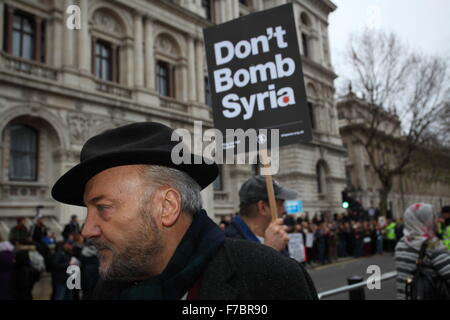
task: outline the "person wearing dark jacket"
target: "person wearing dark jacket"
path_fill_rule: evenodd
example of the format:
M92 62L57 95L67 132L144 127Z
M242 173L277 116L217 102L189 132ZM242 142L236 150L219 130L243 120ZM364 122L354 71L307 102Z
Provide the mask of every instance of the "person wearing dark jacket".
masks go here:
M70 221L67 225L66 224L62 233L64 240L68 239L70 234L80 234L81 232L80 226L78 222L78 218L76 215L72 215Z
M21 217L17 218L17 224L10 232L9 238L9 242L15 245L18 243L28 242L30 236L29 231L26 226L25 223L25 219L24 217Z
M38 243L42 243L42 239L47 236L48 229L43 222L43 218L38 218L35 224L33 229L32 240Z
M70 264L72 256L73 244L73 240L65 240L63 244L57 250L54 255L52 263L52 277L53 291L52 298L55 300L71 300L71 292L67 287L67 281L68 277L67 270Z
M21 250L19 244L19 249L16 251L15 260L16 291L17 295L17 300L32 300L32 290L35 283L39 280L40 276L40 272L31 265L31 263L28 250Z
M284 200L294 199L298 196L297 192L283 187L273 179L273 184L277 208L278 219L272 223L271 219L271 215L266 187L265 177L261 176L253 176L246 181L241 187L239 192L240 202L240 211L238 216L234 217L229 225L225 230L225 236L228 237L242 239L257 242L273 248L287 256L289 256L287 245L289 240L286 229L281 218L285 212L284 205Z
M82 294L83 300L91 300L93 292L98 279L98 271L99 265L98 252L96 248L91 242L93 241L87 240L84 246L81 251L80 259L81 265L81 282Z
M90 239L99 252L100 258L99 274L101 279L94 290L93 299L154 299L158 300L237 299L317 299L317 294L309 275L295 260L285 257L269 247L242 240L226 239L222 231L202 208L200 191L214 181L218 175L218 166L208 159L198 159L183 148L183 158L192 160L182 165L173 163L172 149L183 147L183 142L178 142L176 132L164 125L152 122L130 124L107 131L88 140L81 151L81 162L62 176L52 188L52 197L64 203L87 207L87 214L82 234L85 239Z
M14 252L14 247L9 241L5 241L0 233L0 300L12 300L16 299L15 291L16 287L14 279L14 263L15 259Z

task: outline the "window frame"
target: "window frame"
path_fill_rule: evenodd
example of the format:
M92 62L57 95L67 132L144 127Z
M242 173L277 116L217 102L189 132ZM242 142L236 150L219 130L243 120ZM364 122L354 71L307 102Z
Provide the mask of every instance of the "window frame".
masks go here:
M8 35L11 37L11 55L24 59L31 60L35 60L36 56L36 25L36 21L35 17L22 11L15 9L12 15L11 27L11 34ZM31 57L24 57L24 35L30 36L31 40L31 53L30 51ZM17 56L14 49L15 47L15 34L17 31L19 34L19 53ZM24 30L24 21L27 20L30 24L31 32ZM15 26L15 21L16 17L20 19L20 27L18 30ZM41 41L41 39L38 40Z
M115 69L114 62L114 47L112 43L108 41L101 39L95 39L94 53L93 73L95 77L103 81L108 81L115 82L114 75L114 67ZM109 73L109 78L107 79L103 78L103 64L105 61L108 63ZM102 51L103 47L109 50L109 55L110 56L106 57L102 55ZM100 67L100 76L97 72L98 64L98 58L101 62ZM100 46L101 50L99 55L97 52L97 46Z
M8 169L9 167L8 177L9 181L38 181L39 154L39 148L40 150L39 141L39 132L36 128L20 123L9 126L9 158ZM15 156L12 154L20 152L24 153L26 151L17 150L13 150L13 145L12 141L13 137L13 129L18 127L22 127L27 129L34 134L33 136L35 140L34 143L34 152L28 152L27 157L31 154L34 165L31 170L32 170L33 176L27 177L26 178L17 176L13 176L13 172L12 168L15 167L11 164L14 162Z
M172 64L164 60L160 59L156 61L155 76L156 90L160 96L165 97L171 98L175 98L174 81L174 69ZM162 94L160 86L160 79L161 77L160 70L164 69L167 71L166 73L164 82L167 88L166 89L166 93L168 94Z

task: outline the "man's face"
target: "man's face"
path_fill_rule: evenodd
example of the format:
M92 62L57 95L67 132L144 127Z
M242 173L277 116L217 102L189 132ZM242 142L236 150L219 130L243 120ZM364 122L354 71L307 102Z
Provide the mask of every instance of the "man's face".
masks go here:
M163 247L163 242L158 228L159 218L154 216L159 210L158 204L153 203L151 199L143 199L148 190L145 186L137 165L115 167L101 172L89 180L85 187L84 200L87 207L87 216L85 225L82 231L83 237L92 239L93 243L99 251L100 257L100 276L105 279L126 280L136 280L145 278L152 275L151 271L156 262Z

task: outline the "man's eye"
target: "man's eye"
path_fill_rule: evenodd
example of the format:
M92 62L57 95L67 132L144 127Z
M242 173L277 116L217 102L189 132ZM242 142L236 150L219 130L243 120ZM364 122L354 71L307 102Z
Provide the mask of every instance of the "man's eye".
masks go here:
M101 205L97 205L96 207L99 212L102 212L108 209L109 207L110 206Z

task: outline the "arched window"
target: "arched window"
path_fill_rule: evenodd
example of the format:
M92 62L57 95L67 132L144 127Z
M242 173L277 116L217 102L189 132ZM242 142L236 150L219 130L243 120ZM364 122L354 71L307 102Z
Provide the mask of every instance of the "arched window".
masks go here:
M10 129L10 148L9 179L14 180L33 181L37 180L37 162L38 140L38 134L36 130L30 127L22 125L13 125Z
M162 61L158 61L157 63L156 78L157 76L156 83L158 93L162 96L173 96L173 89L172 82L173 78L171 74L171 68L168 63Z
M316 165L316 171L317 187L317 191L319 195L327 194L326 193L326 171L325 164L323 161L319 161Z
M169 34L163 33L157 37L155 42L156 72L156 88L159 94L167 97L178 98L177 91L179 95L185 85L182 81L181 70L182 57L180 52L180 48L177 41Z
M315 106L317 105L318 101L318 95L316 90L313 84L309 83L306 88L307 90L307 94L308 100L307 104L310 117L311 125L312 129L317 129L318 127L317 123L319 119L316 113Z
M124 24L114 12L108 9L102 8L95 11L92 20L92 72L99 80L110 81L118 83L126 82L123 78L120 71L122 67L120 62L122 58L126 58L123 53L127 54L125 48L124 43L126 34ZM126 72L122 74L126 77Z

